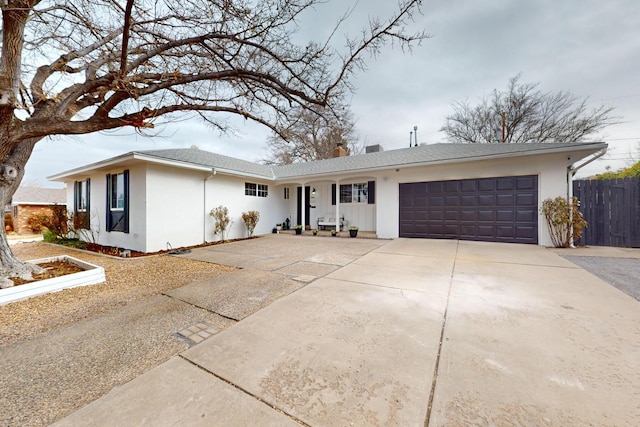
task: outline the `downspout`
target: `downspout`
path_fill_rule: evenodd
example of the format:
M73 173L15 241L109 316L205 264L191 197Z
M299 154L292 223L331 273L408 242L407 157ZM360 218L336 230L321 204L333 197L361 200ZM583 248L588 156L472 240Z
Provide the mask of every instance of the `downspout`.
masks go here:
M577 172L582 168L605 155L607 151L607 146L601 150L597 152L588 159L582 163L575 167L571 165L567 167L567 202L570 203L573 196L573 187L572 185L573 179ZM570 246L571 248L575 248L573 240L573 237L571 237Z
M204 211L203 220L203 244L207 244L206 237L206 222L207 218L206 209L206 184L209 179L216 175L216 171L213 167L210 175L204 178L203 183L203 213Z
M577 171L606 154L607 150L607 146L601 150L595 153L592 157L588 159L584 162L576 167L573 167L573 165L568 166L567 171L567 197L569 198L571 193L568 189L572 187L571 185L573 178L577 172Z

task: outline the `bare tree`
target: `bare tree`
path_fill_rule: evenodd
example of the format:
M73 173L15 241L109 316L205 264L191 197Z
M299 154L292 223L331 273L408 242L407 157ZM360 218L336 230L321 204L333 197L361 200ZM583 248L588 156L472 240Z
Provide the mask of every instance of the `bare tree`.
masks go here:
M386 43L392 42L409 49L427 36L422 32L408 34L403 27L419 9L421 0L401 0L396 14L385 21L374 19L358 38L348 38L342 50L335 50L332 38L321 44L295 45L293 35L298 31L297 18L321 0L129 0L120 2L115 0L4 0L0 5L2 12L2 48L0 67L0 202L6 205L22 179L25 165L36 143L46 136L80 134L129 126L142 132L153 127L160 117L194 112L220 131L228 130L225 120L231 113L262 124L279 133L290 124L292 110L315 106L331 109L335 98L351 89L350 80L357 71L363 69L367 55L376 55ZM0 276L25 275L35 268L14 258L6 240L4 224L0 223ZM335 24L337 29L346 18Z
M298 113L297 118L290 126L278 133L273 132L267 141L269 153L269 157L265 160L265 164L287 164L331 158L337 145L341 144L349 154L357 154L363 151L363 145L359 143L357 134L355 130L355 122L350 111L345 107L340 109L339 116L335 115L336 109L332 111L317 112L309 109L297 108Z
M451 142L468 143L490 143L575 142L595 133L610 125L618 123L617 119L611 116L613 108L602 106L592 109L588 108L586 98L581 100L569 92L563 91L557 93L543 92L538 89L538 84L519 84L520 74L510 80L505 92L494 90L492 94L484 97L478 105L472 106L466 101L453 103L453 114L447 117L445 126L441 129Z

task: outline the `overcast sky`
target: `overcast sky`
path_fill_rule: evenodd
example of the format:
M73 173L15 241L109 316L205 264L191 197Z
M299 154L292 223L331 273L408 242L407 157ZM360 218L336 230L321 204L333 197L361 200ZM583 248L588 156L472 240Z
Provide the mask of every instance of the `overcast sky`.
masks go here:
M640 0L614 0L610 1L576 0L551 1L543 0L452 0L446 1L424 0L421 14L412 25L413 30L425 29L431 36L409 54L387 46L378 57L369 60L367 71L359 73L354 81L357 91L351 99L360 139L368 145L381 144L385 150L408 147L409 131L418 126L418 143L446 142L442 127L454 101L469 100L472 104L496 88L503 89L511 77L521 72L521 83L539 83L542 92L566 90L581 98L588 97L590 104L596 107L602 104L615 107L614 114L625 122L606 129L592 139L609 142L609 151L605 158L586 166L579 176L603 172L606 166L618 169L640 159L640 28L638 24ZM196 119L164 125L160 137L146 138L129 129L82 136L48 138L38 143L27 166L24 183L48 186L60 186L46 180L46 176L136 150L170 148L187 148L194 144L202 149L258 162L265 157L266 130L254 124L237 121L236 135L221 136ZM330 0L324 5L319 5L302 23L301 38L321 40L350 2L343 0ZM355 33L365 25L369 16L387 16L395 5L393 0L360 0L342 32Z

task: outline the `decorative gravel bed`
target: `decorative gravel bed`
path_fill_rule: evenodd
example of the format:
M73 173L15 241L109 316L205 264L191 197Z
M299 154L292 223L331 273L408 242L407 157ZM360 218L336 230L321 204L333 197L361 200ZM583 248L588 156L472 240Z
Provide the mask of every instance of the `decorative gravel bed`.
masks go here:
M60 246L37 242L15 244L12 248L14 253L21 259L36 259L65 254L104 267L107 279L106 283L96 286L75 288L35 297L0 307L0 346L31 337L51 329L70 324L80 319L94 316L152 295L161 294L165 291L183 286L192 282L216 276L236 269L230 267L165 255L127 259L120 259L92 254Z
M17 243L12 249L21 260L66 255L104 267L107 279L104 284L68 289L0 306L0 425L46 426L65 416L183 351L191 344L177 333L192 325L204 325L211 331L226 329L236 322L216 314L164 295L167 291L195 282L219 276L236 269L229 267L167 255L125 259L111 258L44 243Z

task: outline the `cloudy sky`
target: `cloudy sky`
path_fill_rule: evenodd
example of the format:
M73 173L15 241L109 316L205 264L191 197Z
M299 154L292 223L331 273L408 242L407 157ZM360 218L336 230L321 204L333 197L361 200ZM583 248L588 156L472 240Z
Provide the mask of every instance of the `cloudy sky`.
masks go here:
M424 29L432 36L408 54L388 46L379 56L368 61L368 69L358 74L354 82L357 89L351 104L360 138L366 145L380 144L387 150L408 147L410 131L417 125L419 143L447 142L440 130L451 110L451 102L467 100L474 103L495 88L503 89L511 77L521 72L521 82L540 84L539 88L546 92L568 91L581 98L588 97L590 106L615 106L614 114L624 122L608 128L592 139L609 142L609 152L605 157L583 169L582 176L604 171L607 166L618 169L640 159L640 29L638 22L640 3L636 0L614 0L607 2L588 0L452 0L446 1L424 0L421 13L410 26L412 30ZM254 124L237 121L235 135L222 136L194 119L163 126L159 137L144 137L129 129L75 137L58 137L39 142L27 166L24 183L52 186L60 185L46 181L46 176L135 150L170 148L185 148L195 145L202 149L258 162L265 157L266 130ZM356 6L342 32L354 34L367 23L368 17L389 15L396 3L391 0L361 0L357 2L331 0L320 6L302 20L301 40L309 37L320 41L350 4Z

